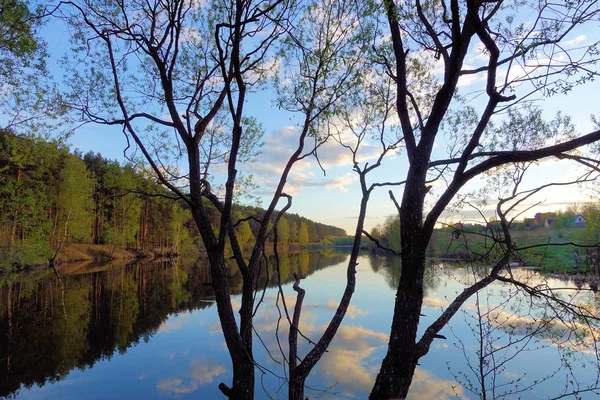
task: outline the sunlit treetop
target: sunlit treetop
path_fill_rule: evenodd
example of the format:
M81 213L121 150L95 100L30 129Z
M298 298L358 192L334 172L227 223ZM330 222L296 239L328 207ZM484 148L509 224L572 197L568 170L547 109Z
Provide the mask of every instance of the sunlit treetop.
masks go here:
M20 67L29 65L31 58L40 48L38 40L35 37L35 29L36 19L34 14L30 10L27 3L19 0L4 0L0 6L0 57L3 61L0 65L0 76L10 79L12 74Z

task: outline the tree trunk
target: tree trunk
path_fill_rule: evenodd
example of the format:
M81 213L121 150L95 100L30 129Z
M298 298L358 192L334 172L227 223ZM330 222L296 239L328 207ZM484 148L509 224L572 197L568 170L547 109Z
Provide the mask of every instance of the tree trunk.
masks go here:
M397 293L391 332L387 353L383 361L374 386L370 395L370 399L376 399L405 398L408 393L419 357L416 353L416 337L422 300L422 285L414 285L409 287L401 282L401 288Z
M8 325L7 340L7 348L6 367L6 371L11 371L11 359L13 339L13 332L12 303L12 284L7 284L7 321Z
M409 390L417 363L420 357L416 350L416 338L423 299L423 279L425 270L426 252L430 235L423 232L423 208L426 191L425 186L426 163L421 159L416 159L408 172L408 177L400 210L401 230L401 258L402 262L401 275L397 291L388 349L369 399L405 398Z
M249 400L254 398L254 363L247 357L243 354L240 355L240 360L233 360L233 387L229 398L233 400Z
M188 149L190 192L191 199L193 203L192 214L203 240L209 260L211 278L220 322L233 367L233 377L231 389L222 382L218 387L229 399L244 400L254 399L254 362L252 350L252 302L248 310L240 310L242 326L239 331L230 297L229 276L224 254L224 247L218 243L207 214L202 203L202 191L199 150L195 145L188 145ZM253 280L249 281L245 275L242 304L248 304L244 297L249 296L252 300L253 292Z
M299 374L295 371L291 371L288 384L289 386L289 399L300 400L305 400L304 394L305 382L306 377Z
M231 303L227 269L224 257L218 254L214 254L213 249L207 249L211 270L211 275L218 313L223 333L232 362L233 368L233 375L232 388L230 389L223 384L219 386L222 392L227 395L230 399L243 400L254 398L254 363L252 355L252 347L247 345L243 338L247 335L240 334Z
M53 257L49 259L49 264L53 269L55 264L56 259L62 250L63 247L67 239L68 231L68 226L70 221L70 217L72 210L72 206L71 206L68 211L64 228L63 234L60 241L57 249ZM55 271L57 273L56 268Z

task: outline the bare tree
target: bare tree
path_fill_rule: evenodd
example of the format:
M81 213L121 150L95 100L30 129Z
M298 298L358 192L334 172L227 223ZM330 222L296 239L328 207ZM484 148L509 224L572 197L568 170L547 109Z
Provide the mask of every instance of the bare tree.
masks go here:
M309 157L318 158L318 150L330 135L319 130L336 112L336 106L358 82L363 44L357 26L366 8L354 2L307 2L299 4L285 0L200 3L186 0L99 3L92 1L61 2L57 12L69 25L79 63L69 63L72 82L71 105L88 122L120 126L161 182L190 207L208 255L219 318L233 367L232 387L222 383L218 386L228 398L251 399L254 395L253 318L260 304L257 285L260 269L266 261L264 250L266 240L292 202L292 197L283 191L294 163ZM244 255L238 242L232 212L234 200L243 190L241 171L242 163L254 158L262 133L259 122L246 116L245 107L250 93L270 78L269 73L285 60L294 84L282 83L279 107L300 114L302 122L297 126L297 145L282 170L273 194L259 223L258 233L249 258ZM310 366L305 363L289 368L299 378L289 388L302 393L304 380L327 346L342 319L352 292L351 285L340 309L339 319L331 326L326 340L319 344ZM234 261L243 278L239 325L231 303L226 244L231 246ZM215 166L224 165L227 171L220 189L215 189ZM218 211L220 218L216 225L208 216L209 205ZM187 172L178 171L176 163L181 157L186 161ZM131 150L126 148L126 156L133 157ZM280 43L284 53L275 51Z
M499 201L496 210L497 221L494 225L486 220L486 225L491 228L475 235L485 236L484 251L467 269L469 277L464 294L484 282L489 282L484 289L474 293L475 302L474 307L462 308L463 319L473 336L469 338L455 336L457 343L467 362L467 370L455 370L449 363L448 368L457 381L466 389L480 398L502 398L524 395L551 380L556 384L564 374L564 386L555 388L552 397L559 398L600 391L600 372L581 380L572 369L573 363L591 364L591 371L597 371L600 358L596 344L600 321L597 310L590 299L591 290L582 290L576 286L550 284L546 276L529 269L513 269L510 262L490 281L491 271L484 261L491 257L500 258L508 252L511 260L522 260L521 256L533 247L546 247L578 244L545 242L520 246L512 238L512 225L523 212L518 210L518 206L540 191L552 185L569 186L597 179L596 171L588 171L574 181L558 182L528 190L518 190L529 163L517 163L503 171L500 177L492 175L490 185L495 187L506 196ZM559 363L549 370L547 365L539 371L530 371L520 376L504 376L511 364L533 352L552 348L556 349ZM471 236L475 233L462 230L461 237ZM469 240L464 238L465 250L470 251ZM476 347L474 354L467 349ZM483 241L480 236L474 243Z
M254 396L254 362L252 344L252 321L257 270L267 231L267 224L283 191L282 183L266 212L250 260L246 261L237 242L231 211L236 190L237 164L254 151L252 145L259 129L254 121L244 116L244 107L248 90L263 79L270 47L285 32L286 20L293 12L291 4L285 1L263 2L242 1L206 4L182 0L97 3L92 1L61 2L58 10L72 30L76 54L81 54L80 63L71 69L73 88L71 96L72 104L86 120L102 124L121 126L127 138L133 141L160 181L189 205L203 241L210 261L212 282L220 320L233 365L233 382L231 387L222 383L219 388L230 398L247 399ZM231 303L225 249L228 240L233 250L235 261L243 276L243 290L239 326ZM145 132L156 133L181 154L186 154L187 173L183 175L168 166L163 153L157 151L164 146ZM217 197L208 180L212 165L219 161L224 162L228 172L221 197ZM208 216L206 198L220 213L220 219L215 225ZM179 178L185 178L187 189L176 186Z
M352 62L360 62L361 86L351 85L352 91L345 93L344 102L336 105L335 110L323 125L321 135L346 149L354 171L358 176L361 193L357 222L353 238L353 244L346 272L346 286L332 319L318 339L305 337L299 329L303 300L309 293L300 287L301 277L297 276L293 289L298 294L293 310L288 311L280 279L279 289L285 316L289 325L288 355L283 354L283 359L287 361L289 371L288 386L290 399L304 400L305 380L328 348L342 322L347 311L356 285L356 269L364 227L369 199L374 191L383 187L399 185L399 182L370 182L370 174L382 165L385 157L398 149L402 141L398 128L392 120L392 81L374 64L369 69L365 69L365 62L356 51L365 51L365 45L370 45L371 37L365 34L373 28L368 20L373 9L363 6L356 9L338 1L321 1L316 14L326 17L311 17L302 25L307 26L315 22L322 28L307 31L328 32L331 36L327 48L337 49L330 55ZM300 76L317 76L319 65L306 65L300 71ZM303 358L298 356L299 340L308 340L311 348ZM288 99L291 108L300 103L297 97ZM311 60L302 53L299 60ZM295 83L295 88L302 87L300 83ZM347 45L351 51L344 49ZM318 54L324 51L317 49Z
M560 4L543 1L523 3L477 1L473 0L424 2L418 1L411 2L384 1L385 11L390 31L390 56L381 57L396 84L396 111L402 127L408 168L400 206L402 274L397 290L388 349L371 394L371 399L403 398L407 395L418 360L426 354L439 331L469 297L499 278L514 248L506 227L498 244L505 250L491 268L489 274L467 289L455 299L438 320L428 327L421 339L417 338L423 295L423 281L427 246L439 217L466 184L479 176L513 164L533 162L547 157L570 158L573 151L600 140L599 130L582 135L568 129L559 119L547 125L535 124L535 129L526 129L527 113L509 113L509 120L522 122L522 126L508 125L501 131L493 131L492 118L501 112L536 96L567 91L575 84L582 84L597 75L594 69L597 58L594 43L584 48L570 48L562 43L572 33L588 22L596 20L600 11L595 0ZM415 58L425 63L440 60L444 70L430 102L420 102L410 85L411 69ZM477 100L483 110L458 105L462 98L457 95L459 78L480 77L484 83L484 89ZM437 138L450 138L449 159L433 159L433 149ZM441 181L429 212L425 212L425 200L429 192L428 183L432 178ZM468 66L466 60L479 44L485 63L475 67ZM567 62L560 61L558 55L567 57ZM450 118L460 112L464 118Z

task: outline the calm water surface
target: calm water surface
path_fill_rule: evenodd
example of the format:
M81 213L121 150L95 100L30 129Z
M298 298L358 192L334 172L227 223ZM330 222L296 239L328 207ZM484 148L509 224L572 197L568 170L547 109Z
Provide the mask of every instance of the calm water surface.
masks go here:
M210 289L208 267L202 262L155 262L127 265L68 265L62 269L60 278L49 271L37 271L18 277L0 290L0 395L22 399L190 398L204 399L224 398L217 387L219 382L231 383L230 362ZM579 383L581 389L595 380L598 372L588 362L594 359L593 353L572 343L560 326L544 329L536 321L543 316L543 310L533 307L527 296L515 297L507 286L496 285L472 300L441 333L447 338L434 341L430 354L421 359L410 394L412 399L479 398L477 351L490 352L483 370L495 364L495 373L487 372L486 389L494 388L496 397L508 392L507 398L550 398ZM356 291L344 323L326 354L311 374L306 394L312 398L366 398L386 349L396 286L400 273L398 261L366 255L359 259ZM318 338L335 309L345 286L346 253L331 251L283 255L281 267L287 306L293 305L295 297L290 282L294 272L307 276L300 285L306 290L301 326L305 336ZM262 367L257 373L257 398L287 398L281 354L276 332L284 349L287 339L287 322L278 318L284 311L270 270L265 296L254 322L258 335L255 344L256 358ZM473 279L473 271L433 265L426 276L426 293L421 330L439 316L442 308ZM597 294L589 291L577 294L576 301L599 304ZM517 271L533 284L541 278L532 271ZM511 393L545 378L543 383L520 395ZM572 374L561 366L560 356L571 357ZM558 287L575 287L575 283L554 279L549 284ZM524 332L531 328L541 330L530 340L521 340ZM234 292L241 288L241 278L234 274L231 279ZM487 310L491 323L480 326L477 322ZM267 276L264 270L260 285L265 285ZM300 353L310 347L303 340ZM234 308L239 306L239 296L234 296ZM582 398L596 398L595 394L585 393ZM515 345L503 348L511 340Z

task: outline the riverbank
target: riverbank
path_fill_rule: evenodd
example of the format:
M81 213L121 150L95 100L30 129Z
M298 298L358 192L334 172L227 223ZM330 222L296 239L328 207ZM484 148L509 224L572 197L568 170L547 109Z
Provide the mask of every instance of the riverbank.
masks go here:
M167 256L174 255L172 249L168 248L151 249L151 250L126 249L112 244L73 244L64 247L56 258L56 263L63 263L81 261L88 261L93 260L97 261L116 260L123 260L147 258L153 258L159 256Z
M110 261L120 261L129 262L135 260L150 260L158 258L165 258L179 256L202 257L207 254L203 248L186 249L186 251L178 252L174 252L170 247L157 248L140 250L138 249L129 249L111 244L73 244L63 247L53 263L57 266L65 264L77 264L100 263ZM296 243L293 243L287 246L279 246L279 251L287 253L293 253L305 250L319 250L329 252L347 251L349 247L343 246L325 246L315 243L304 246ZM42 256L38 256L28 263L20 264L12 264L6 271L18 272L48 266L48 258ZM273 246L267 245L264 250L267 256L272 256L274 253Z
M127 249L111 244L72 244L63 247L54 260L54 265L58 266L64 264L113 261L117 260L128 261L139 259L144 259L148 260L161 257L165 257L178 256L179 254L168 247L149 249ZM42 254L31 258L25 263L9 263L8 266L0 269L1 270L17 272L42 267L47 267L50 259L48 256L44 256L42 251Z

